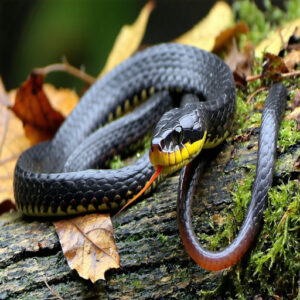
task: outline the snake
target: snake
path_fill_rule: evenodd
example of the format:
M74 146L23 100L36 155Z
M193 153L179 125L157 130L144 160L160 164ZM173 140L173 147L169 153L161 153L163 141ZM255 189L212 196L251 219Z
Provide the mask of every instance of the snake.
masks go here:
M93 84L61 126L52 140L40 143L23 152L17 162L14 174L14 193L18 209L25 215L42 217L68 216L90 212L103 211L113 212L127 204L148 182L157 168L162 166L162 177L183 168L180 179L177 211L179 231L187 251L198 264L207 269L216 270L235 263L251 242L243 242L252 240L257 233L265 206L266 180L262 180L268 171L268 187L270 184L274 165L278 125L284 108L283 104L272 103L277 124L274 129L274 115L271 121L267 121L267 133L261 136L258 157L257 174L247 217L235 241L219 255L201 248L191 227L190 212L194 189L198 177L194 163L200 155L201 150L214 148L222 143L229 135L236 109L236 96L235 85L232 73L224 61L212 53L190 46L173 43L167 43L150 47L138 52L117 66ZM107 169L107 162L117 153L125 155L136 150L136 144L140 143L142 137L154 128L150 149L134 163L116 170ZM267 97L284 99L284 85L279 85L282 91L278 97L277 84ZM268 130L272 131L271 143L275 144L271 157L268 148L270 137ZM148 192L156 186L158 180L146 191ZM268 161L267 170L260 175L260 170L265 170Z

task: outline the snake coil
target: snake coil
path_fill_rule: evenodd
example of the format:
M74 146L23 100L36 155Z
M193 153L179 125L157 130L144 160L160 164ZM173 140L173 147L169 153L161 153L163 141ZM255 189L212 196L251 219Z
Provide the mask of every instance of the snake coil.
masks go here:
M92 169L104 165L115 153L127 151L132 142L137 142L141 136L150 130L170 106L175 94L191 93L200 98L201 103L196 104L188 103L180 110L165 114L159 124L165 126L169 122L172 115L176 117L179 111L184 114L183 119L179 118L183 124L190 123L190 118L199 118L205 114L205 123L208 127L202 136L205 141L204 147L214 147L225 139L228 134L234 116L236 105L235 84L230 70L224 62L213 54L193 47L177 44L161 44L140 52L122 63L96 82L85 94L51 141L39 144L27 150L19 157L14 174L14 192L17 206L25 215L40 216L61 216L96 211L113 211L123 206L146 185L154 171L147 153L133 165L116 170ZM265 106L260 137L256 180L252 192L252 198L247 215L239 234L232 244L219 253L215 253L202 249L194 234L191 224L190 210L196 182L199 175L196 158L181 173L178 202L178 218L179 230L186 249L197 263L207 269L216 270L226 267L236 262L248 248L257 233L265 206L268 186L271 184L274 165L277 135L280 120L285 104L286 92L283 85L275 85L271 90ZM150 99L131 113L107 125L107 123L146 99ZM155 132L162 136L160 128L156 128Z

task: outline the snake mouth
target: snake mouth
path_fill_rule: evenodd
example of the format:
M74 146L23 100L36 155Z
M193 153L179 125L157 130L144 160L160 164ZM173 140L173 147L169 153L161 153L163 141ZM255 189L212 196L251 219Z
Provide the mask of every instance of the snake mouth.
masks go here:
M175 150L171 152L161 150L158 145L151 145L151 149L149 155L150 161L156 170L160 166L162 167L161 174L170 174L180 169L186 165L194 159L201 151L203 147L206 137L206 131L202 139L191 143L189 142L175 146Z

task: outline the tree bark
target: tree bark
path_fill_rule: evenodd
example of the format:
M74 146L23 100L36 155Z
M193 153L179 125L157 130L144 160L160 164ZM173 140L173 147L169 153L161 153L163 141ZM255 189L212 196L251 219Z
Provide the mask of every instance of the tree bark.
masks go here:
M129 208L113 221L116 239L121 259L122 268L118 270L111 270L106 272L106 281L99 281L95 284L80 278L76 272L70 269L64 257L54 228L50 221L29 219L25 219L17 212L1 215L0 221L0 299L57 299L54 292L64 299L135 299L161 298L194 299L213 292L224 285L228 273L231 269L220 272L209 272L198 267L190 258L185 251L178 233L176 217L176 209L178 178L178 174L166 179L153 194ZM218 219L219 214L232 203L231 189L236 182L244 177L247 172L249 164L256 164L258 130L256 130L247 142L227 142L221 147L221 151L214 160L209 163L201 179L193 210L196 231L203 230L208 232L212 230L210 224ZM300 154L300 145L296 145L287 152L282 154L278 157L274 179L275 186L280 180L291 176L293 163ZM248 255L243 260L247 263ZM51 289L46 286L47 282Z

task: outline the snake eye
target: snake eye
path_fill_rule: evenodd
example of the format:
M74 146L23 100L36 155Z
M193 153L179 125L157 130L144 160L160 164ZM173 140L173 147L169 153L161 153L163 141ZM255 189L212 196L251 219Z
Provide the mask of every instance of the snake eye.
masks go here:
M176 126L173 132L173 140L177 145L178 143L178 145L182 143L183 139L183 128L180 126Z

